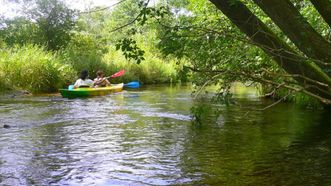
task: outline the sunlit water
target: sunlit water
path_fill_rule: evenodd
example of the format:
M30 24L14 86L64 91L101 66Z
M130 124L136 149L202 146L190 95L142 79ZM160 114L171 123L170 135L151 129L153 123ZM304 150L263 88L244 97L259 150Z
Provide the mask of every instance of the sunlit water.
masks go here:
M130 90L107 96L84 99L62 99L59 95L9 98L0 98L0 126L7 124L11 128L0 128L0 185L147 185L331 185L331 113L326 111L298 108L291 104L279 104L266 110L259 110L271 104L256 97L254 91L240 92L234 105L229 106L192 100L191 91L188 87L150 86L146 88ZM198 124L193 122L192 107L200 109L202 123Z

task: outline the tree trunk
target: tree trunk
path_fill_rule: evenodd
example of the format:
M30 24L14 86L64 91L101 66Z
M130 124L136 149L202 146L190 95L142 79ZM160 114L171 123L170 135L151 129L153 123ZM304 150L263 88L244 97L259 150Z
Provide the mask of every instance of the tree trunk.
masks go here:
M329 25L330 28L331 26L331 1L325 0L310 0L311 2L315 7L320 14L328 25Z
M331 64L331 44L315 31L309 23L305 19L289 0L253 0L280 28L290 39L297 47L301 51L310 58L329 64ZM315 63L318 65L330 75L331 75L331 70L330 66L326 66L321 63Z
M331 97L331 89L329 88L331 85L331 78L326 74L315 64L305 60L301 57L285 43L278 38L272 31L268 29L266 25L255 16L244 4L239 1L227 0L210 0L213 4L225 14L231 21L255 43L275 60L278 64L283 69L290 74L299 74L305 77L327 84L328 86L326 91L324 86L324 91L320 90L322 88L308 88L308 91L312 92L325 98L330 99ZM302 87L306 87L306 83L305 80L299 77L294 78L300 83Z

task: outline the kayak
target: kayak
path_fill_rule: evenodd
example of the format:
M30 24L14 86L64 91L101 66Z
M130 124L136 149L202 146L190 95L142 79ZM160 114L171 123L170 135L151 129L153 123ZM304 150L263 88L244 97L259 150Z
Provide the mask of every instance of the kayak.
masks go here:
M112 85L107 87L89 88L84 88L70 89L72 90L66 89L59 89L60 92L63 98L71 98L69 99L75 98L86 97L97 96L101 96L113 93L122 91L124 84L122 83L118 84L112 84Z

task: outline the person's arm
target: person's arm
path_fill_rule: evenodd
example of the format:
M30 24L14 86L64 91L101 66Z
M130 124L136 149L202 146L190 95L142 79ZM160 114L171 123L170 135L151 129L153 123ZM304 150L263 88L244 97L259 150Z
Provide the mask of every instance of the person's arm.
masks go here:
M74 89L78 88L80 83L79 84L79 79L77 80L76 81L74 85Z
M103 81L103 79L97 78L95 78L94 81L94 85L100 85Z
M106 82L106 86L110 86L111 84L108 79L104 78L105 82Z

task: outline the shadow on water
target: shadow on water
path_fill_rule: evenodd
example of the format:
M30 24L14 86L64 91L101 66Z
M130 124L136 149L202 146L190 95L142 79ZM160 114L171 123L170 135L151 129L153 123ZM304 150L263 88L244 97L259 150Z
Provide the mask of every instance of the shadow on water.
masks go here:
M319 185L327 183L331 183L331 164L330 160L331 152L331 139L330 112L326 111L315 111L298 108L290 104L280 104L265 110L256 110L262 108L271 103L261 101L255 98L243 98L238 100L238 104L229 107L224 105L218 105L214 103L208 103L204 100L196 103L193 111L198 112L199 122L193 124L190 132L191 136L185 145L185 153L182 154L182 165L187 174L193 176L199 172L201 178L193 184L223 185Z
M251 175L255 177L253 184L259 184L268 182L274 185L327 185L331 184L331 169L330 171L331 164L331 127L330 122L331 117L330 112L323 112L315 118L317 119L312 119L313 116L305 116L301 119L310 121L310 124L301 130L289 143L286 148L279 149L270 153L265 157L259 159L255 164L255 168ZM306 125L303 121L301 124Z

